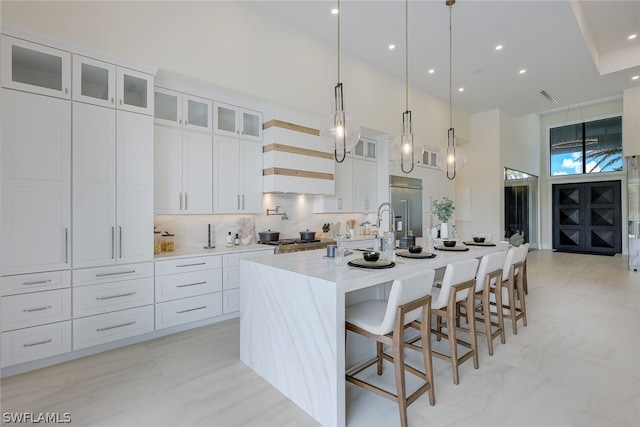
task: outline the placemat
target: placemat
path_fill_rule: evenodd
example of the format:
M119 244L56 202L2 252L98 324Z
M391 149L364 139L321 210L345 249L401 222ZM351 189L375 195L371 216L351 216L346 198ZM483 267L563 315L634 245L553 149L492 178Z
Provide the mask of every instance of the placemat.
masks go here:
M496 246L496 244L491 242L478 242L470 241L466 241L462 243L466 244L464 245L477 246Z
M354 267L372 269L380 269L391 268L395 266L394 262L387 259L380 259L376 261L367 261L361 258L359 258L348 262L348 265Z
M437 255L432 253L423 251L424 252L418 253L412 253L408 251L404 250L402 251L397 251L396 254L397 255L401 257L419 259L426 259L435 257Z
M468 251L469 249L468 247L460 246L449 247L441 246L435 246L435 249L445 251Z

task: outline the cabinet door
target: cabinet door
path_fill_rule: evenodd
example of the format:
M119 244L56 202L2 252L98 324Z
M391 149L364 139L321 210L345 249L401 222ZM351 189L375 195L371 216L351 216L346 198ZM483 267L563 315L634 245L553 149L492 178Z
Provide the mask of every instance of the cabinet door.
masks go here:
M214 191L213 195L214 213L224 213L231 214L239 212L241 204L240 195L241 195L239 174L238 170L239 166L239 142L236 136L232 137L218 135L214 137Z
M217 133L232 136L237 136L239 133L239 128L238 107L220 103L214 103L214 131Z
M175 126L182 127L183 116L182 103L182 94L171 90L156 87L154 95L154 111L155 123L170 126Z
M375 162L358 159L353 159L353 210L357 212L369 212L377 208L377 166Z
M2 112L0 157L2 162L1 224L0 239L0 273L4 275L66 269L70 267L71 183L71 106L69 101L43 96L4 89L1 92Z
M213 187L212 167L213 143L211 134L186 130L183 131L182 158L182 177L184 198L183 205L183 213L192 214L212 214L212 208Z
M154 205L156 214L177 214L182 213L184 200L182 178L182 128L155 125L154 130Z
M115 264L116 204L116 115L115 110L98 106L74 102L73 107L73 261L73 268L90 267Z
M2 86L19 90L67 99L71 97L70 85L71 81L71 54L60 50L3 35L1 45L2 70L1 75Z
M116 238L117 246L116 250L118 263L126 263L148 261L153 260L153 127L153 117L122 111L117 111L117 188L117 233Z
M117 71L117 108L122 110L144 114L153 115L153 76L148 74L124 68L118 66Z
M111 108L115 108L115 94L116 66L111 64L78 55L73 55L73 100L84 102Z
M341 212L339 211L349 212L353 210L353 159L348 157L342 163L336 164L335 170L336 192L335 199L336 197L336 211Z
M241 182L241 193L240 208L243 213L262 213L262 207L262 144L256 142L246 141L242 141L240 146L239 169L241 174L240 178Z
M238 112L241 116L241 128L240 132L243 138L248 139L260 141L262 140L262 114L251 110L242 109Z
M212 130L212 120L211 115L212 105L212 101L206 99L188 95L183 95L184 127L187 129L197 130L210 133Z

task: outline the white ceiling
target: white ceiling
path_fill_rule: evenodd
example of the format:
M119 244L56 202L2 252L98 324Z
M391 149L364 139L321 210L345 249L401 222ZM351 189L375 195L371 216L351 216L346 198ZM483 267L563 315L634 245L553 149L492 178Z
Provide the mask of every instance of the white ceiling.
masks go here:
M453 24L453 106L474 113L499 108L514 116L529 113L546 111L606 98L621 96L623 89L640 86L640 80L631 80L631 76L640 75L640 0L559 1L525 0L497 1L473 0L458 0L452 8ZM405 76L405 0L341 0L341 48L374 66L404 80ZM409 15L409 79L411 84L445 101L449 100L449 9L443 0L411 0L408 5ZM282 20L284 25L291 25L336 45L337 23L330 10L337 5L337 0L307 0L287 1L253 0L251 4ZM539 93L543 89L559 102L554 105ZM632 33L639 34L634 41L626 38ZM387 48L391 42L397 46L392 52ZM499 43L504 46L500 52L494 49ZM430 67L437 71L431 75L426 72ZM526 69L526 74L519 74L519 69ZM464 92L458 92L457 87L464 87Z

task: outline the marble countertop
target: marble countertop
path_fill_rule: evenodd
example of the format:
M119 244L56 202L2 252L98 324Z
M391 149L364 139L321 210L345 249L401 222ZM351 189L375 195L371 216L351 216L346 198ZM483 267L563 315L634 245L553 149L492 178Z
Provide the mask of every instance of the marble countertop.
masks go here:
M441 268L452 262L472 258L478 258L490 253L505 249L500 246L488 247L475 246L466 251L459 252L441 251L435 250L436 257L429 259L418 259L404 258L394 255L394 260L396 264L393 268L381 269L365 269L349 266L348 261L362 257L362 252L356 251L345 257L343 265L337 266L333 258L325 258L326 250L315 250L283 254L271 257L258 257L242 262L253 262L267 266L292 272L305 276L323 280L338 285L338 291L347 292L386 282L392 281L399 276L427 268Z
M172 252L165 252L155 255L155 261L195 257L209 255L218 255L240 253L244 252L263 251L266 253L273 253L274 247L269 245L257 244L247 244L249 245L227 246L218 246L212 249L206 249L202 247L181 247Z

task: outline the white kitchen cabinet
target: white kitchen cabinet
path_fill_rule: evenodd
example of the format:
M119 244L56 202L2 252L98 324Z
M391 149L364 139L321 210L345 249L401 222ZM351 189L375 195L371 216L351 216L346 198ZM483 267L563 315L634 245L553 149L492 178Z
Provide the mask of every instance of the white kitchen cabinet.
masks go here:
M153 115L153 76L149 74L134 70L122 67L117 67L116 73L117 85L116 83L117 102L116 107L121 110L148 115Z
M361 138L356 145L353 150L353 156L357 158L362 158L372 160L376 160L377 157L376 142L377 141L365 138Z
M240 306L240 294L239 290L240 284L240 268L239 263L240 259L258 256L273 255L273 249L245 252L234 254L223 254L223 279L222 283L223 293L223 305L222 310L223 314L235 312L239 310Z
M71 53L16 38L2 35L1 42L1 71L0 76L3 87L50 96L67 99L71 98Z
M59 289L54 290L24 294L14 295L2 297L1 302L1 319L3 332L67 320L71 318L71 289Z
M70 352L72 345L71 322L70 320L7 332L3 332L1 338L1 355L0 359L1 367L5 367Z
M181 127L211 133L212 129L212 101L204 98L178 92L168 89L156 87L154 97L155 107L154 112L156 124Z
M214 135L214 178L213 207L214 214L258 213L262 212L262 145L258 142L220 135Z
M136 336L154 331L154 309L153 305L139 307L76 319L73 320L73 349L77 350L93 346Z
M1 133L2 137L0 152L2 175L0 250L0 274L6 275L66 269L70 267L71 219L71 104L66 100L6 89L2 89Z
M73 246L73 268L92 267L153 260L153 246L152 242L153 220L152 202L153 169L152 164L153 148L152 133L152 117L78 102L74 102L73 109L73 172Z
M218 316L222 314L222 292L217 292L193 297L174 300L156 304L155 308L156 326L157 330Z
M353 161L353 211L366 213L377 210L377 192L378 188L377 183L377 163L370 161L355 158Z
M262 141L262 113L231 105L215 102L214 105L214 132L224 135L240 137L247 139L258 141Z
M72 99L75 101L85 102L105 107L115 108L116 86L116 66L108 63L79 55L73 54L73 80L72 84L73 90Z
M154 200L156 214L212 214L213 180L212 172L213 156L213 146L211 134L156 124L154 140L154 167L155 171Z
M331 213L350 212L354 211L354 188L353 184L354 164L354 160L351 156L347 155L342 163L336 163L334 176L335 184L335 195L317 196L314 200L313 213Z

